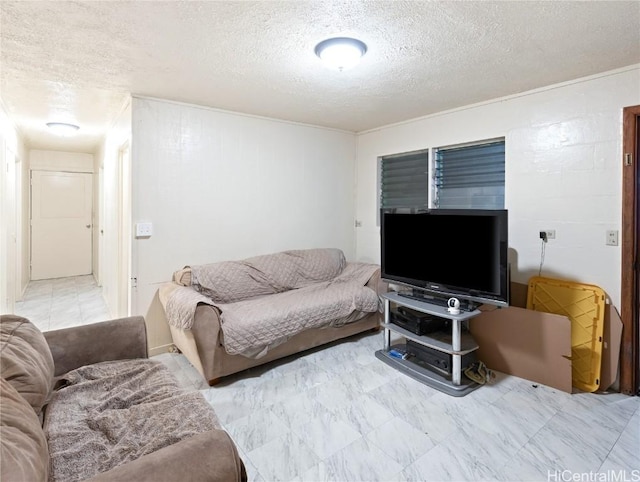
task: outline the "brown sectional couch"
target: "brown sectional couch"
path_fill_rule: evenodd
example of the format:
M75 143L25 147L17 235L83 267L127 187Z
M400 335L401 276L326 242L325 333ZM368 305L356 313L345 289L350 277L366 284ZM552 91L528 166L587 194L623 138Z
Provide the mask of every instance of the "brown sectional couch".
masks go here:
M246 472L233 442L220 427L212 409L198 392L182 390L163 364L147 359L146 325L140 316L44 333L24 318L13 315L1 315L0 323L0 478L3 482L73 480L112 481L116 480L157 481L223 481L246 480Z

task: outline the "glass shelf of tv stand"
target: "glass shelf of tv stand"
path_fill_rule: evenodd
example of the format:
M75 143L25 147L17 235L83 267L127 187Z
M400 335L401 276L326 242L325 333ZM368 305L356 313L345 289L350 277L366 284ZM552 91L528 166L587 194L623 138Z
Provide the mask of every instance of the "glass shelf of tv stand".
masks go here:
M412 332L392 323L383 323L382 328L387 329L396 333L407 339L410 339L425 346L450 354L463 355L467 354L478 349L478 345L470 334L465 332L461 333L460 342L460 349L457 351L453 350L452 341L452 334L450 332L438 332L427 335L417 335Z
M418 300L412 297L404 296L396 292L382 293L382 297L396 304L408 307L415 310L448 319L462 321L472 318L480 314L480 310L466 311L462 311L455 316L447 311L447 307Z

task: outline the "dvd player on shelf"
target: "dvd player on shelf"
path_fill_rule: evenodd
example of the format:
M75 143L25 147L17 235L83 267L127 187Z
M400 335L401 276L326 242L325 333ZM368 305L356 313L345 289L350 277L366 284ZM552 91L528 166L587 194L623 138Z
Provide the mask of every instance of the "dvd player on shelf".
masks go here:
M449 330L450 324L450 320L433 315L416 311L406 307L399 307L390 313L390 322L420 336L439 331Z
M411 340L407 340L406 345L406 353L407 357L410 361L417 362L421 365L430 368L436 368L448 374L452 374L452 355L420 344ZM461 356L461 369L463 370L477 360L475 351Z

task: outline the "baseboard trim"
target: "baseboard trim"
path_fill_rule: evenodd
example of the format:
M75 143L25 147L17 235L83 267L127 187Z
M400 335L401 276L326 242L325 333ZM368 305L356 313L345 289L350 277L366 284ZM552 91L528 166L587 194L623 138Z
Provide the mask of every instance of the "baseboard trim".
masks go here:
M148 352L150 357L164 353L170 352L173 346L174 346L171 342L171 344L167 344L163 345L157 347L149 348Z

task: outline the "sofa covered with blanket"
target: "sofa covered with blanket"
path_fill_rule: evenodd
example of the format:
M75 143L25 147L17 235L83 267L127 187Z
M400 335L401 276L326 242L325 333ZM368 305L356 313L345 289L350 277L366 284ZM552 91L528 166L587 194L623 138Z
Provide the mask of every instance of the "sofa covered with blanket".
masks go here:
M175 273L173 281L162 286L159 291L159 298L164 308L174 342L211 385L221 377L323 344L368 330L379 328L380 314L380 294L386 290L386 285L380 281L380 268L375 264L347 262L342 251L337 249L311 249L288 251L240 260L187 267Z
M177 381L162 363L147 359L147 345L144 318L134 317L42 333L26 319L15 315L2 315L0 321L0 478L3 482L72 481L86 480L101 481L234 481L247 480L244 466L231 439L221 428L213 410L199 392L180 388Z

